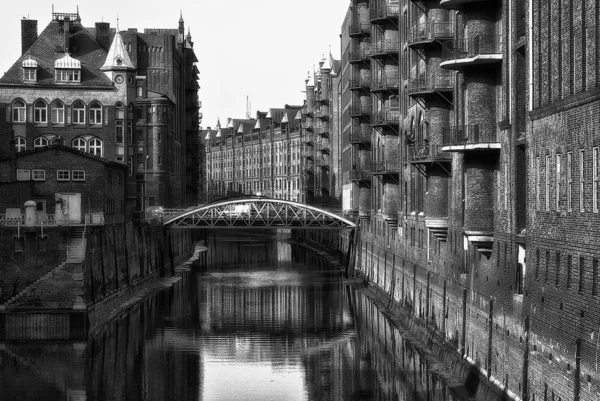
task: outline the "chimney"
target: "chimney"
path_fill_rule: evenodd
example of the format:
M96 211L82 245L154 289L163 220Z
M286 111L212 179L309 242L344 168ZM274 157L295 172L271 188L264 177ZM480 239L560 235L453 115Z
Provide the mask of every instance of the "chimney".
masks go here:
M111 43L110 38L110 23L106 22L95 22L96 32L96 40L104 50L108 51L110 47Z
M71 25L70 18L68 15L64 17L63 31L64 29L64 50L65 54L69 53L69 47L70 31Z
M36 40L38 36L37 31L37 20L22 19L21 22L22 49L22 54L24 54L29 48Z

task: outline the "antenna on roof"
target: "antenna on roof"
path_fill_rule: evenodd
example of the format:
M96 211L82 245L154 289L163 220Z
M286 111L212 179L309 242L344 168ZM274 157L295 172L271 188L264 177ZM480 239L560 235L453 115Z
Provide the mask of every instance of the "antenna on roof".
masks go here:
M117 31L118 33L120 29L119 28L119 17L117 13Z
M248 95L247 98L247 106L246 115L246 119L250 119L251 113L250 109L250 105Z

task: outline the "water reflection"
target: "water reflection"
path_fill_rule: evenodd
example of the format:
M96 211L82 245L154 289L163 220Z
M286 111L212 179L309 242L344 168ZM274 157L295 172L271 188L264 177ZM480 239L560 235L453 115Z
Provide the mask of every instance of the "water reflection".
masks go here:
M278 243L267 237L250 236L238 241L225 237L228 244L212 244L203 259L204 268L181 273L183 278L171 288L153 296L127 313L114 320L85 344L5 344L0 350L0 387L3 400L372 400L452 400L443 384L427 371L426 362L364 295L350 291L343 285L341 273L313 255L294 245ZM228 248L242 253L221 255Z

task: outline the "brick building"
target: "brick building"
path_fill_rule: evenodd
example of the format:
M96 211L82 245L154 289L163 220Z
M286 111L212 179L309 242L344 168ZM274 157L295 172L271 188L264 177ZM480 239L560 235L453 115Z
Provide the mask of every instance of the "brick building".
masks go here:
M142 34L135 29L117 31L107 23L99 22L92 28L83 27L79 14L53 13L51 22L38 36L37 21L22 19L22 54L0 80L0 132L4 133L0 142L0 156L59 144L126 166L124 213L130 218L133 212L154 205L177 207L195 203L198 196L196 183L199 170L196 155L198 126L200 120L196 63L191 36L184 33L184 21L180 17L178 29L146 29Z

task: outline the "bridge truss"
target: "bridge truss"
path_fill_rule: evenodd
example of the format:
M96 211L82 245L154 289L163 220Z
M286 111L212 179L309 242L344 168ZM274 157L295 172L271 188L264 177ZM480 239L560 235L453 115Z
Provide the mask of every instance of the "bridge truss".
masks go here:
M351 229L356 226L353 222L331 211L287 200L259 197L254 197L216 202L182 210L166 210L163 219L163 225L175 228L299 228L308 229Z

